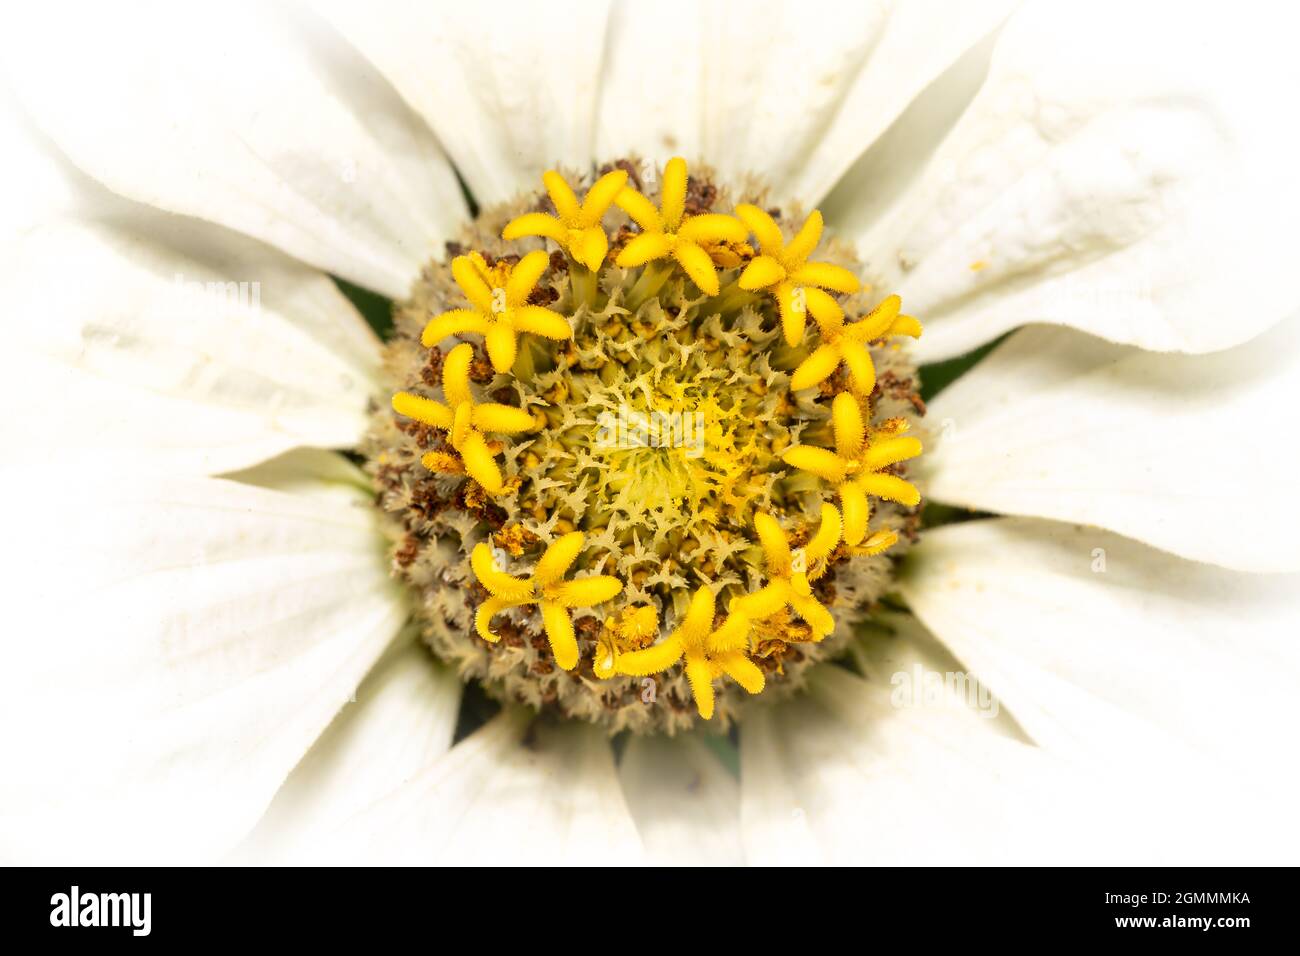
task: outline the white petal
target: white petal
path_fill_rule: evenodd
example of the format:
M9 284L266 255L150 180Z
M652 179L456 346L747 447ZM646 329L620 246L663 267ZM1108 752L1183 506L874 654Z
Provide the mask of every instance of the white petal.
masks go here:
M1156 354L1102 342L1063 328L1041 327L1023 329L933 401L928 418L939 426L939 439L920 461L931 499L988 511L1055 518L1105 527L1183 556L1248 571L1300 570L1300 496L1295 495L1295 476L1300 473L1300 451L1294 437L1300 427L1300 317L1295 317L1248 344L1206 356Z
M46 862L199 861L229 849L258 820L283 780L344 703L399 628L406 612L387 565L373 510L359 495L348 503L319 496L296 496L223 480L105 477L89 469L69 474L9 471L2 475L8 633L0 648L6 691L0 698L0 764L0 855Z
M449 749L456 724L462 685L453 672L436 662L426 647L413 640L377 664L348 703L287 780L249 842L253 854L309 854L341 824L377 800L406 783Z
M354 501L358 494L365 495L373 493L372 482L362 469L337 453L316 448L297 448L249 468L228 472L216 476L267 489L299 495L320 495Z
M523 188L539 189L541 172L560 164L587 170L593 158L596 99L607 28L608 4L602 0L553 0L545 4L511 4L508 9L484 3L429 3L418 0L389 0L363 5L340 0L312 0L312 4L383 73L437 134L480 204L507 200Z
M1216 7L1116 1L1089 5L1031 4L1011 18L999 37L988 76L980 92L911 187L882 216L878 194L867 194L858 208L836 209L838 226L853 236L881 287L901 294L909 310L927 325L916 354L928 362L960 354L1018 325L1038 321L1071 325L1115 341L1163 351L1211 352L1246 341L1300 305L1300 292L1289 277L1291 229L1300 211L1300 185L1293 174L1298 152L1295 136L1263 90L1295 87L1300 80L1286 25L1244 16L1225 18Z
M432 135L370 67L314 16L273 3L153 4L127 15L96 5L54 3L32 10L3 37L11 81L35 121L78 166L125 196L169 210L198 216L252 235L320 268L395 298L404 295L422 263L463 219L464 206L455 177Z
M42 221L84 211L84 196L76 181L77 173L33 126L15 102L4 85L0 81L0 155L4 156L5 176L0 183L0 242L19 235Z
M985 719L968 709L898 699L900 686L862 680L834 665L815 670L807 693L776 707L755 708L742 726L742 831L747 858L751 863L941 865L1174 863L1197 859L1270 859L1277 856L1266 843L1252 841L1248 852L1225 827L1206 827L1209 807L1225 813L1225 804L1204 802L1176 776L1160 777L1128 764L1112 767L1068 762L999 733L996 720ZM909 673L911 660L935 668L927 656L894 651L900 674Z
M930 530L909 554L901 588L912 609L951 650L987 683L1035 741L1051 749L1095 755L1166 753L1177 746L1210 759L1208 766L1215 773L1293 775L1292 762L1275 759L1292 746L1294 698L1288 677L1300 669L1295 627L1300 617L1300 576L1246 574L1189 562L1110 533L1038 519L1013 518L973 521Z
M202 474L244 467L298 445L353 446L368 424L367 403L378 391L379 341L329 279L263 245L218 227L136 208L110 222L56 222L34 229L2 248L0 289L5 305L6 346L0 353L0 386L6 406L3 459L29 462L50 459L91 460L98 466Z
M1016 816L1030 829L1029 782L1037 753L950 711L892 708L887 687L864 682L838 667L819 668L806 693L781 705L752 708L741 730L741 790L742 833L748 861L759 865L858 864L990 863L1029 859L1046 848L1035 846L1027 831L1021 841L1008 839Z
M782 72L781 80L772 84L774 97L788 99L783 119L771 127L767 144L752 143L761 157L775 146L782 147L783 163L775 168L775 176L787 193L809 204L818 203L862 154L883 135L915 99L1003 21L1019 0L975 0L958 4L945 0L916 0L878 4L882 23L860 58L848 53L835 73L824 59L826 50L836 50L845 43L844 18L860 17L864 4L850 0L822 24L825 34L807 54L825 73L810 69L791 72L784 43L774 57ZM807 6L784 4L784 8L808 18Z
M665 0L651 5L631 0L617 0L611 9L607 52L600 81L595 154L605 160L635 153L658 165L680 154L693 163L702 159L712 163L718 158L704 155L704 90L708 81L708 58L717 48L709 33L725 15L728 8L722 3L696 3L689 0Z
M659 736L634 736L629 742L619 769L624 794L650 861L660 865L733 865L742 862L739 827L739 786L707 745L695 735L685 735L672 739Z
M784 1L646 4L627 0L616 7L601 90L599 156L618 156L634 151L660 162L676 154L709 162L728 180L758 171L773 185L775 197L815 202L926 85L1004 16L1011 0L954 5L931 1L903 4L839 0L792 5Z
M593 726L571 722L549 727L533 724L531 711L509 710L460 743L415 778L349 822L339 834L348 857L369 863L435 865L633 865L641 862L642 848L622 794L606 736Z

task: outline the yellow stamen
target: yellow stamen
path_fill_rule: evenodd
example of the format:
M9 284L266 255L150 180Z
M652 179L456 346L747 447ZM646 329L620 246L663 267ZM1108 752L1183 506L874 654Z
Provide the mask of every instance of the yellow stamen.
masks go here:
M847 269L828 263L808 263L807 259L820 241L823 225L821 212L814 210L794 237L786 244L780 228L767 212L748 203L736 207L736 213L758 240L762 254L751 261L739 278L739 288L750 291L766 289L776 297L786 343L793 347L802 339L808 311L821 322L843 321L843 310L825 290L846 293L856 292L860 287L859 280Z
M813 311L821 330L822 344L796 368L791 377L790 388L795 391L815 386L833 374L842 361L848 369L852 391L861 396L868 396L876 384L875 368L867 344L878 339L901 335L917 338L923 333L920 323L913 317L899 314L901 301L897 295L890 295L860 321L845 326L842 315L824 317Z
M590 187L581 205L563 177L554 170L544 173L543 180L559 217L540 213L525 214L508 223L502 234L503 239L513 240L527 236L550 238L566 249L575 260L594 272L599 269L608 250L608 239L600 223L602 218L625 185L628 173L624 170L618 169L604 175Z
M900 477L881 472L890 465L919 456L923 448L919 439L902 434L907 423L892 419L883 428L867 431L859 403L850 393L840 393L832 403L835 450L809 446L794 446L781 456L786 464L837 485L843 511L843 537L846 544L855 548L866 539L870 512L867 496L871 495L914 507L920 502L920 494L914 486ZM867 541L865 555L878 553L897 541L897 535L892 532L879 532ZM887 542L880 534L893 535Z
M717 629L713 628L715 613L715 598L708 586L702 586L694 593L686 614L676 629L662 642L649 648L619 656L614 666L617 672L629 676L644 676L665 670L685 658L684 668L700 716L706 720L711 719L714 707L713 679L724 674L731 677L751 694L758 694L764 687L763 673L747 656L751 621L747 616L733 610Z
M748 235L745 226L731 215L705 214L683 218L688 178L686 161L676 156L665 165L661 190L661 207L658 211L645 196L631 187L624 187L614 200L643 230L622 249L616 260L618 267L629 268L642 265L654 260L670 257L677 262L700 290L713 297L719 294L719 281L708 247L723 243L742 243Z
M621 654L642 649L649 644L657 633L659 625L657 609L651 605L624 608L617 617L607 617L604 622L604 629L598 641L598 649L592 666L597 678L606 679L616 674L616 664Z
M471 308L451 310L434 317L423 330L421 341L425 347L432 347L451 335L477 334L484 337L488 354L494 369L503 375L512 369L517 351L517 334L528 333L555 340L567 340L573 336L567 319L558 313L540 306L528 304L528 300L548 265L550 259L544 251L536 250L523 257L514 267L504 262L490 268L478 252L456 257L452 264L453 278L471 304Z
M765 556L769 582L760 590L731 601L731 610L755 620L771 617L788 605L811 627L813 641L820 641L834 630L834 619L828 610L812 595L810 583L825 572L828 559L841 538L841 517L833 506L823 503L819 528L805 547L795 551L790 548L788 537L773 517L761 512L755 515L754 524Z
M512 434L533 430L537 424L536 419L524 410L495 403L474 403L469 385L469 368L473 358L473 346L464 342L449 353L443 365L443 392L448 404L401 391L392 398L392 408L399 414L449 432L452 446L459 454L463 469L490 494L497 495L505 491L502 475L483 433ZM428 469L441 472L459 470L447 467L446 452L429 452L421 460Z
M611 576L594 576L571 581L561 580L584 547L585 535L576 531L562 536L549 546L538 562L533 574L525 578L512 576L497 567L490 547L485 543L478 543L471 554L471 567L475 576L490 595L476 613L475 625L479 636L493 644L500 638L490 630L491 619L496 613L510 607L533 604L540 605L543 623L557 666L564 670L572 670L578 662L579 651L569 608L593 606L613 598L624 589L622 582Z

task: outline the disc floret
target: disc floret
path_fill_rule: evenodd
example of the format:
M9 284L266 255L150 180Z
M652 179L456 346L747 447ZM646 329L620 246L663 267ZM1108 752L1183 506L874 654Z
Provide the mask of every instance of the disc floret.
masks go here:
M625 185L628 177L626 170L618 169L605 174L589 189L580 204L571 187L556 170L545 172L543 179L548 194L559 216L536 212L525 214L512 220L502 232L502 238L512 240L533 236L550 238L568 251L575 261L593 271L598 270L604 261L610 243L600 222Z
M453 335L473 334L483 336L493 368L500 373L509 373L515 361L518 334L529 333L558 341L572 338L572 331L566 318L550 309L528 302L549 263L549 257L541 250L525 255L515 266L504 261L491 268L479 252L457 257L452 261L452 276L472 307L447 311L433 317L423 331L420 339L425 347L432 347Z
M790 388L796 391L816 386L831 376L842 363L848 369L851 388L859 396L869 395L876 384L876 372L867 344L875 340L895 336L920 337L922 330L920 323L913 317L899 314L902 302L897 295L890 295L869 314L858 321L845 325L843 313L815 313L821 336L821 345L797 367L791 378Z
M689 216L684 215L688 181L687 165L684 159L677 157L668 162L663 173L661 208L657 209L651 201L635 189L626 186L614 200L643 230L628 243L617 256L616 264L627 269L670 257L676 261L701 291L710 296L719 295L720 287L714 263L707 249L718 244L743 243L748 237L746 226L733 216L713 213Z
M811 212L797 234L787 243L779 226L769 213L752 204L740 204L734 211L759 241L761 253L748 264L738 280L739 287L747 291L768 290L775 297L779 310L781 325L787 344L794 347L801 341L809 311L820 321L843 322L843 308L826 290L843 293L856 293L860 287L859 279L846 268L831 263L806 261L820 242L824 222L819 211Z
M497 403L475 403L470 387L469 371L474 351L469 344L462 344L453 349L444 362L442 382L446 403L404 392L395 393L391 406L399 414L450 433L451 445L459 454L465 471L490 494L500 494L504 488L503 478L484 433L516 434L532 430L537 424L533 416L521 409ZM442 453L433 451L425 454L421 462L432 471L446 470Z
M504 609L525 605L539 605L546 634L557 665L564 670L572 670L578 662L579 652L569 608L596 606L610 600L623 591L623 583L613 576L599 575L568 581L562 579L585 546L585 534L575 531L561 537L546 549L530 577L513 577L497 567L491 548L485 542L477 545L471 555L471 565L475 576L490 595L480 606L475 616L475 627L480 637L493 644L500 638L490 629L490 620Z
M707 720L712 718L714 707L713 681L725 673L751 694L760 693L765 685L764 675L748 656L751 621L746 615L736 612L730 614L715 628L715 598L709 587L701 586L694 594L681 624L662 642L654 647L621 656L616 664L617 672L630 676L642 676L663 671L683 660L686 675L700 716Z
M841 518L834 506L823 504L821 510L821 521L817 531L804 548L793 549L786 533L771 515L762 512L755 516L754 525L762 546L769 582L757 591L734 600L730 609L751 619L769 618L788 606L812 628L812 640L821 641L834 630L835 622L829 610L813 595L811 584L825 573L828 559L841 539Z
M905 434L909 424L903 419L889 420L878 428L869 430L865 427L858 401L849 393L840 393L832 404L835 450L811 446L796 446L783 453L785 463L835 485L841 500L844 525L843 537L846 544L857 547L866 538L869 518L869 495L910 506L919 504L920 494L913 484L886 471L891 465L920 456L923 444L916 438ZM867 541L866 547L882 550L897 539L895 534L884 533L886 537Z

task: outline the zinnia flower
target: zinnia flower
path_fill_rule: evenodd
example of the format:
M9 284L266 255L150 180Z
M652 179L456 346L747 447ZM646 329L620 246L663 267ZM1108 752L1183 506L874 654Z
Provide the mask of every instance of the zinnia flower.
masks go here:
M1245 11L1105 3L557 3L524 6L398 3L43 5L5 33L4 371L5 691L0 709L0 857L45 862L323 859L392 862L1105 862L1288 858L1299 559L1299 296L1291 279L1297 143L1268 96L1295 83L1285 31Z

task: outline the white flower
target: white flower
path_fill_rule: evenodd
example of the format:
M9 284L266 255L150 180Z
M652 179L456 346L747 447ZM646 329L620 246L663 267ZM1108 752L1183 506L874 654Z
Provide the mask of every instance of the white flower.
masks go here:
M423 862L1082 862L1289 859L1298 620L1300 348L1292 232L1300 208L1294 128L1269 98L1297 86L1288 29L1252 6L988 3L390 3L156 5L145 10L47 2L4 33L3 215L3 576L8 614L0 659L0 858L54 862L306 854ZM927 498L991 515L928 530L907 558L891 635L855 643L852 668L821 666L800 695L746 712L736 779L701 734L632 739L617 761L602 731L584 724L534 725L527 710L510 708L452 747L462 684L412 639L363 474L334 450L354 447L379 390L379 341L326 274L397 299L469 214L454 169L480 204L506 200L557 162L580 168L630 153L705 158L726 178L761 172L780 197L818 204L839 236L853 241L882 293L897 291L927 326L916 355L933 363L1012 334L929 407L941 436L922 461ZM194 283L256 283L210 309L193 308ZM932 685L918 675L968 673L980 683Z

